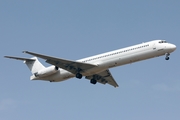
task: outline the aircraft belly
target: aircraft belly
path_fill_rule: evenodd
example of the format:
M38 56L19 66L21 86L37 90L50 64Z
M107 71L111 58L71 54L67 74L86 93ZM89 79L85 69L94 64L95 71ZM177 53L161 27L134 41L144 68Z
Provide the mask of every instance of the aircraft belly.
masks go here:
M66 80L75 76L75 75L65 70L61 69L61 74L59 71L59 74L57 74L51 77L51 79L53 79L57 82Z

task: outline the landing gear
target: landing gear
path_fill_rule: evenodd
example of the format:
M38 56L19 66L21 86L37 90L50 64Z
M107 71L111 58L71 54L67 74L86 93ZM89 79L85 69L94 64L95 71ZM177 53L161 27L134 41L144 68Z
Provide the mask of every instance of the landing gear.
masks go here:
M166 55L165 60L169 60L170 58L169 59L170 54L168 53L166 53Z
M91 79L90 82L91 83L95 85L97 82L97 80L93 79Z
M164 59L168 60L171 58L167 57Z
M76 74L76 78L82 79L80 78L82 78L82 74L78 73Z

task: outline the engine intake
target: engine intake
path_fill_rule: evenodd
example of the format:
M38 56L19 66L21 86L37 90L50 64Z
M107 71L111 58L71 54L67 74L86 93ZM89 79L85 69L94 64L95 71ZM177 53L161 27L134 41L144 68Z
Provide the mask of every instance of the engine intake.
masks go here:
M39 71L35 73L34 74L35 77L45 77L49 75L51 75L57 72L59 68L56 66L52 66L48 67Z

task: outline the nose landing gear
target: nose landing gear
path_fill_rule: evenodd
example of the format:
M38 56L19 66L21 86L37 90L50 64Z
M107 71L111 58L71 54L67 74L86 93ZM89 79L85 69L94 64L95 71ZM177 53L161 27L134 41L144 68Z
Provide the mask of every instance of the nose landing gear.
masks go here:
M170 53L169 53L164 54L166 55L165 60L169 60L170 58L169 59Z

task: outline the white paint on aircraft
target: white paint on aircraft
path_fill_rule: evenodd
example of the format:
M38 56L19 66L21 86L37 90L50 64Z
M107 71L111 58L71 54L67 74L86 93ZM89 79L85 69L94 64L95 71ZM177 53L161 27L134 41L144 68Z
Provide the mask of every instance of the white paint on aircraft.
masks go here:
M30 58L23 58L19 57L5 56L7 58L15 59L19 60L23 60L24 62L32 72L32 76L29 78L32 80L43 80L53 82L57 82L67 80L67 79L75 77L80 79L84 76L86 77L85 78L90 80L90 83L95 84L98 82L104 84L108 83L109 84L115 87L118 87L118 85L111 74L109 70L109 68L111 68L123 65L140 61L148 59L165 55L165 59L169 61L169 54L176 50L176 46L173 44L169 43L164 40L152 40L154 41L147 42L140 44L120 49L105 53L81 59L76 61L59 58L49 56L31 52L27 51L23 51L23 52L31 55L36 56L36 57ZM53 66L48 67L44 67L38 60L37 57L44 59L45 59L47 63L51 64Z

